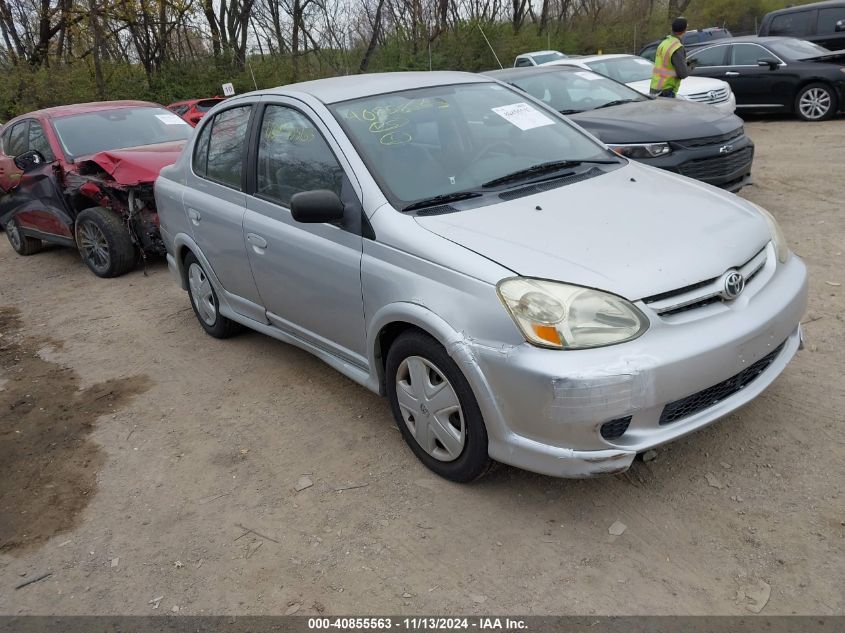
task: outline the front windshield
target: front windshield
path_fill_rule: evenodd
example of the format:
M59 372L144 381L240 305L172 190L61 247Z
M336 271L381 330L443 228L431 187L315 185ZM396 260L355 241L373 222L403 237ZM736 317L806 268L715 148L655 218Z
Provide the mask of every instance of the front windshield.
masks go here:
M598 73L622 83L627 83L646 80L650 80L653 69L652 63L640 57L622 57L618 58L602 59L589 62L586 64L589 68Z
M561 53L557 52L553 52L549 53L531 55L536 64L540 65L548 62L560 60L568 58L567 56Z
M811 42L797 39L788 39L780 41L772 42L769 45L775 53L788 59L795 59L799 60L816 56L829 54L831 51Z
M557 111L567 114L591 110L622 102L647 100L647 97L623 84L611 80L601 75L588 71L572 71L525 73L514 74L507 80L534 97L544 102Z
M482 189L484 184L522 169L553 161L571 160L612 159L613 154L555 115L527 102L526 97L507 87L493 83L472 83L426 88L379 95L335 104L331 109L388 198L397 207L436 196Z
M53 120L53 126L66 155L70 158L89 155L104 151L185 140L189 137L194 129L175 114L163 108L155 107L130 107L112 109L58 118Z

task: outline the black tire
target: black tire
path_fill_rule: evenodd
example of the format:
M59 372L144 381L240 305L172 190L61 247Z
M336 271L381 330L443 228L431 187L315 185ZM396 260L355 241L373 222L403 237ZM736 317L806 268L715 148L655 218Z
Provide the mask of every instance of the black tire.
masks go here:
M488 454L488 438L484 421L476 399L463 373L439 343L428 335L418 331L410 331L399 336L389 348L386 363L386 375L387 391L392 413L407 444L424 465L440 476L451 481L462 483L477 480L489 471L493 463ZM413 357L419 357L433 365L435 370L443 374L451 386L460 404L465 432L465 440L459 456L451 461L444 461L429 454L416 439L402 413L397 392L397 375L404 362ZM419 415L429 417L429 412L421 405Z
M834 116L838 112L839 106L837 94L829 85L822 83L813 83L805 86L800 89L796 96L794 104L794 112L801 120L813 122L828 120ZM814 101L821 107L827 104L827 110L823 112L808 105L802 109L802 100Z
M242 325L225 317L220 314L218 298L203 266L192 252L188 252L184 260L184 275L192 308L197 319L207 334L218 339L223 339L231 337L238 333L243 329ZM207 282L210 293L210 301L201 306L197 306L197 299L191 285L191 270L192 266L196 267L201 273L203 281ZM213 320L205 316L208 312L213 310Z
M40 251L43 245L42 240L22 234L20 227L16 219L12 218L6 225L6 234L11 246L15 252L22 256L30 256Z
M83 261L96 276L103 278L109 278L121 276L134 268L139 252L133 243L124 221L117 213L102 207L92 207L81 212L76 219L75 232L76 244Z

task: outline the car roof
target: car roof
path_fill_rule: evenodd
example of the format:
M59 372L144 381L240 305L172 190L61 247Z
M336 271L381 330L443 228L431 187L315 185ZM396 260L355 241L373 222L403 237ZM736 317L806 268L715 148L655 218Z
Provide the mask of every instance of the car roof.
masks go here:
M110 101L85 103L56 106L33 111L15 118L29 118L33 117L54 118L83 114L113 109L133 107L161 107L161 105L156 103L143 101L124 100L122 101Z
M570 57L572 60L583 63L587 63L599 60L607 59L630 58L644 59L636 55L630 54L603 54L601 55L588 55L576 57ZM551 63L555 64L564 65L569 60L560 60Z
M799 5L791 6L769 12L764 16L764 20L769 17L773 17L778 15L816 9L828 7L840 7L845 6L845 0L826 0L828 1Z
M559 51L555 50L542 50L538 51L534 51L520 54L516 57L519 57L537 55L556 53L563 54Z
M410 71L408 72L374 73L343 76L307 81L249 93L239 96L262 95L285 95L307 94L325 104L330 104L364 97L435 86L471 83L482 83L490 80L476 74L465 72L443 71Z
M772 43L790 40L801 39L801 38L782 36L765 36L761 37L754 35L749 35L747 36L740 36L713 40L699 47L701 49L712 46L736 43L757 43L761 44Z
M483 74L499 80L508 81L513 78L523 76L528 76L546 73L563 72L586 72L581 67L569 65L545 65L543 66L530 67L510 68L484 72Z
M166 107L171 107L181 105L192 105L204 101L222 101L226 99L226 97L214 96L208 97L196 98L173 102Z

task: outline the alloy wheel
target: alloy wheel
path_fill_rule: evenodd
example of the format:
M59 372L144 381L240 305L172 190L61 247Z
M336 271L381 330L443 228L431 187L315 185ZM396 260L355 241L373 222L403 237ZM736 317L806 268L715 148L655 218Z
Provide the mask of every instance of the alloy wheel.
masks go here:
M107 239L103 232L97 224L91 221L84 221L80 225L77 231L77 240L80 251L87 262L97 271L107 271L111 262L111 255Z
M203 322L210 327L214 325L217 319L217 311L215 297L209 280L202 267L195 263L191 263L188 272L188 280L192 299L198 315Z
M7 224L6 229L7 236L11 244L16 251L20 251L22 247L22 237L15 221L13 220Z
M810 88L800 98L799 105L802 115L808 119L815 120L823 118L828 112L831 106L831 97L828 91L823 88Z
M466 443L466 426L460 401L455 390L443 373L431 361L419 356L409 356L402 361L396 373L396 393L399 406L404 421L411 434L423 450L437 460L445 462L455 461L460 456Z

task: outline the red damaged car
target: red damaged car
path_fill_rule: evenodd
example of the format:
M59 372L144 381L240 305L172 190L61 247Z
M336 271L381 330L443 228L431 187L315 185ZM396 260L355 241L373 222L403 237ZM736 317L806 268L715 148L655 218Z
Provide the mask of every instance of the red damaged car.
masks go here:
M141 255L166 253L159 235L159 226L152 186L161 168L175 162L192 130L182 119L157 104L138 101L114 101L55 107L33 112L13 119L0 128L0 221L14 250L21 255L33 255L45 241L77 248L88 267L99 277L116 277L132 269Z
M192 126L196 126L199 121L204 117L206 113L219 103L225 100L225 97L214 96L216 97L200 99L194 99L173 103L167 106L167 108L182 118Z

